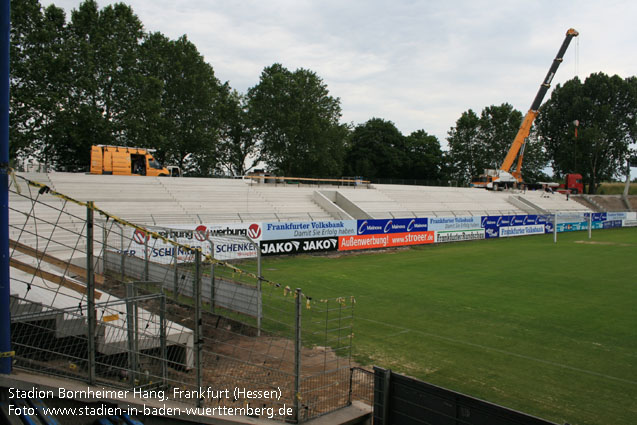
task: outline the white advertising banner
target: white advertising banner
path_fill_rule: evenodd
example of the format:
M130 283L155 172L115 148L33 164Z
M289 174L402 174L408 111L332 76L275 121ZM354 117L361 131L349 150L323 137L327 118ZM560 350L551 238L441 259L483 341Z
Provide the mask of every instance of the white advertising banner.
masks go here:
M435 231L435 243L454 242L476 240L485 239L485 229L481 229L477 230L455 231Z
M451 231L470 230L474 230L482 228L482 216L461 216L459 217L433 217L428 219L428 231Z
M262 233L261 240L285 240L332 237L356 235L357 229L357 220L338 220L336 221L296 222L271 222L262 224Z
M499 237L509 237L530 235L539 234L545 234L545 225L541 224L539 225L513 226L499 228Z
M212 246L214 249L214 258L220 260L230 260L256 257L258 253L258 241L262 234L260 223L233 223L229 224L191 225L177 224L160 227L147 227L151 232L155 232L164 237L194 248L200 248L205 255L210 255ZM151 261L166 264L171 263L176 254L179 263L192 261L192 256L188 251L158 239L148 238L148 256ZM131 245L124 250L126 254L145 259L144 247L146 236L143 232L136 230L131 232Z

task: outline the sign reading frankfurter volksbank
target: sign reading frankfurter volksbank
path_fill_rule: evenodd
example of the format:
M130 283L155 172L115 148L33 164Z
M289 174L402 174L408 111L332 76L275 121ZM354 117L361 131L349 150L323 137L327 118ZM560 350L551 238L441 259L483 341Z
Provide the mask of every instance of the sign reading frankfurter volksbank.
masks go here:
M510 237L531 235L544 234L546 229L544 224L538 225L527 225L517 226L499 227L499 237Z
M427 231L427 218L409 218L407 219L374 219L358 220L357 229L357 234L360 235L376 234L399 233L420 232Z
M309 238L334 237L352 235L356 235L356 220L341 220L337 221L294 222L271 222L262 224L262 233L261 240L283 240Z
M451 231L472 230L481 228L481 216L459 216L457 217L433 217L428 219L428 230L441 231Z

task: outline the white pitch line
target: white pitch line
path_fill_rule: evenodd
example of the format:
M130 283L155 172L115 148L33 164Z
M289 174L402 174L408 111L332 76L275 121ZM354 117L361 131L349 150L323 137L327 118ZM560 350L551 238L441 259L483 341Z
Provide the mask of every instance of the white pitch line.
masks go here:
M637 381L629 380L585 369L575 367L537 358L482 345L429 333L396 325L386 323L379 321L358 316L357 319L387 326L403 330L399 334L405 333L410 331L449 342L470 346L507 355L541 363L565 369L620 382L637 385Z

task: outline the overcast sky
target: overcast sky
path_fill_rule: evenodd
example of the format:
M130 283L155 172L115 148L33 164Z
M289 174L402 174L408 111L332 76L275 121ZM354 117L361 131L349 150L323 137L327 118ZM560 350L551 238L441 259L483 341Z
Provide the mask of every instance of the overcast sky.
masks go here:
M635 52L637 1L591 1L505 1L325 0L248 0L244 1L188 0L126 0L149 33L159 31L173 40L185 34L213 67L217 77L242 93L258 83L263 68L277 62L291 70L305 68L314 71L323 79L332 96L340 98L343 111L343 122L361 124L373 117L392 121L404 135L422 129L438 137L444 147L447 133L463 112L472 109L479 114L484 107L508 102L523 113L527 111L569 28L577 29L581 35L574 39L554 80L553 86L578 76L583 79L595 71L625 77L637 75L637 58ZM81 0L40 0L43 7L52 3L66 10L68 19ZM98 0L100 7L117 2Z

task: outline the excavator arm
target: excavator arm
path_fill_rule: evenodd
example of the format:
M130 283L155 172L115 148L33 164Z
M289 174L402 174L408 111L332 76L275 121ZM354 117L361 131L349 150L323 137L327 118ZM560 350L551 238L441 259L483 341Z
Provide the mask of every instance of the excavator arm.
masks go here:
M539 108L551 84L553 78L556 72L563 60L564 55L573 37L580 35L576 30L571 28L566 32L566 36L530 108L526 115L500 168L500 171L509 172L517 157L517 163L516 170L511 173L518 182L522 182L521 171L525 144L530 132L533 123L538 114Z

